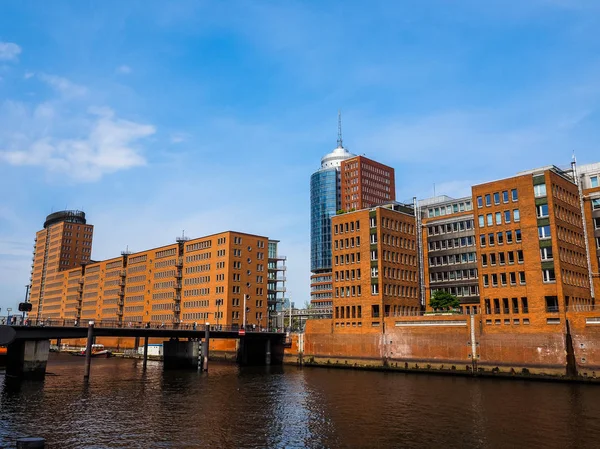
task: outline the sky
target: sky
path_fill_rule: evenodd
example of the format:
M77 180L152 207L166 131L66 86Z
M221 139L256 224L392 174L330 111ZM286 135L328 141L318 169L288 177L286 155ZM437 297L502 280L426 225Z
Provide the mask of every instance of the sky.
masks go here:
M134 252L171 243L183 232L192 238L231 229L280 239L280 252L288 257L288 296L300 307L309 300L310 248L309 180L323 156L337 145L337 111L342 110L344 145L351 151L395 167L397 199L404 202L439 194L469 196L471 185L514 175L519 171L550 164L568 165L574 150L580 164L600 161L600 3L596 0L515 0L333 1L126 1L61 0L44 6L39 1L3 0L0 7L0 314L22 301L29 278L34 237L49 213L67 208L84 210L94 229L92 259L112 258L126 248Z

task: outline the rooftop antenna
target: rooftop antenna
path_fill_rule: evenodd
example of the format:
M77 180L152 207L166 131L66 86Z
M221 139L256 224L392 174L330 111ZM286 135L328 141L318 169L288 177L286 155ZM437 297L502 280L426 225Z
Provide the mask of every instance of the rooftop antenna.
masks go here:
M342 131L341 116L341 112L342 111L338 110L338 137L337 142L338 148L343 148Z

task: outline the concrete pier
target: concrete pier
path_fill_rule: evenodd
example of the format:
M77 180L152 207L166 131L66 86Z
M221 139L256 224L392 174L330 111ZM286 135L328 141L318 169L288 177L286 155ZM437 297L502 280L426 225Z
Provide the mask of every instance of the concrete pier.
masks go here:
M25 379L43 379L45 375L49 352L50 340L18 340L7 346L7 358L6 375Z
M197 369L198 365L198 344L193 341L168 340L163 342L163 353L164 369Z

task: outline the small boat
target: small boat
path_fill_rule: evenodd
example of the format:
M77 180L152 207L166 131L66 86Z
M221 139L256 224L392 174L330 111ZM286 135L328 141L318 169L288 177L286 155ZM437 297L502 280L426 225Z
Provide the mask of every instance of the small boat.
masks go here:
M93 344L91 350L91 357L109 357L112 355L111 351L106 350L102 344ZM71 352L71 355L80 356L85 356L86 354L86 349L84 348L79 351L75 351Z

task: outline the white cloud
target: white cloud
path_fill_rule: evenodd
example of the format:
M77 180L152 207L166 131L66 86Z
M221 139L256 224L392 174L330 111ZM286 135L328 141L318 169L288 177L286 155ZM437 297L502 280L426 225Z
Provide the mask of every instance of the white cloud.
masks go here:
M63 77L61 77L44 73L37 74L39 79L44 82L57 91L66 96L71 97L84 96L87 92L87 88L83 86L78 85Z
M132 71L131 67L130 67L126 65L121 65L116 69L117 73L126 74L130 74Z
M20 46L14 43L6 42L0 42L0 60L10 61L16 59L22 50Z
M32 78L35 74L36 73L30 72L25 72L24 77L24 79L28 79Z
M0 151L0 160L15 166L41 166L51 173L65 174L77 181L89 182L99 180L103 175L130 168L145 165L146 161L138 145L139 141L155 133L155 128L150 125L138 123L117 118L112 110L105 108L91 108L84 120L79 120L77 125L86 127L81 137L52 137L53 122L60 122L54 117L57 113L50 104L39 104L28 117L23 105L11 103L3 110L12 111L28 124L31 132L41 134L31 138L26 134L27 130L16 131L7 138L12 142L12 149Z

